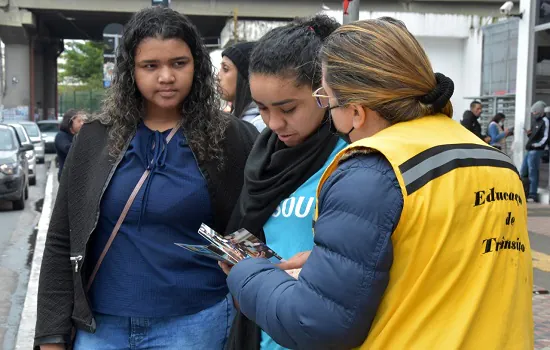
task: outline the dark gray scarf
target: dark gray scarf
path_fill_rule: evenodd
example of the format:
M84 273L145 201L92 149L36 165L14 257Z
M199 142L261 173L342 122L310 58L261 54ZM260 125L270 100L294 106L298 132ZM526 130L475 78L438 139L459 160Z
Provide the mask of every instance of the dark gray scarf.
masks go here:
M332 152L338 140L338 136L331 133L330 124L326 117L318 130L302 143L294 147L288 147L278 139L277 135L267 128L262 132L256 141L247 161L244 173L244 183L242 191L228 226L228 231L232 232L241 228L245 228L262 239L262 228L282 200L288 197L323 166Z

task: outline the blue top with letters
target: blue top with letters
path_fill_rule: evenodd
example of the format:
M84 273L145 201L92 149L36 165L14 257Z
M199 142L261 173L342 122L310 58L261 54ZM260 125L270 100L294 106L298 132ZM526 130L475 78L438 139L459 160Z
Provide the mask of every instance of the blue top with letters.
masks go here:
M323 166L294 192L289 197L282 201L265 225L264 229L267 245L277 253L284 259L288 259L300 252L312 250L314 244L312 224L316 203L316 192L318 184L323 173L330 164L338 152L346 147L347 143L341 139L339 139L333 151ZM261 350L280 350L285 349L272 340L267 333L262 331Z

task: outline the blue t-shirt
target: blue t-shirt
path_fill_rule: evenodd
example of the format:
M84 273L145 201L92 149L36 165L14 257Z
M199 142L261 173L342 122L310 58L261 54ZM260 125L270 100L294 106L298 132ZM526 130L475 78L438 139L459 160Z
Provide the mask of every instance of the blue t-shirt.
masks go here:
M312 224L316 203L316 190L321 177L325 170L332 161L336 154L347 146L346 142L340 138L333 151L321 169L320 169L297 189L290 197L282 201L270 218L263 227L267 245L276 252L284 259L288 259L300 252L311 250L314 245ZM281 350L286 348L280 346L266 333L262 331L261 350Z
M178 247L173 243L202 244L208 243L197 233L202 222L211 225L213 216L207 183L182 132L177 132L166 148L161 147L171 130L160 132L151 130L141 123L102 198L97 228L91 238L87 267L93 268L113 229L127 200L145 169L153 162L151 174L141 188L98 272L89 294L92 308L96 312L112 315L130 317L163 317L189 315L204 310L222 300L228 292L224 275L215 260L198 255Z

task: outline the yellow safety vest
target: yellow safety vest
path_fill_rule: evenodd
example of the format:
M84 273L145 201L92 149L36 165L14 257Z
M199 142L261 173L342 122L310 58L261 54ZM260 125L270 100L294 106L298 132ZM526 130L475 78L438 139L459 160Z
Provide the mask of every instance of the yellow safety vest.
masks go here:
M533 349L534 343L532 308L532 262L527 226L526 201L523 188L515 168L507 156L482 142L458 123L443 115L435 115L393 125L368 138L355 142L339 153L323 175L317 189L317 199L325 181L343 160L358 152L380 151L390 162L399 182L404 200L402 214L392 237L394 259L390 272L390 279L367 338L360 349L481 349ZM322 209L318 207L314 216L323 215ZM353 186L372 186L377 184L359 183Z

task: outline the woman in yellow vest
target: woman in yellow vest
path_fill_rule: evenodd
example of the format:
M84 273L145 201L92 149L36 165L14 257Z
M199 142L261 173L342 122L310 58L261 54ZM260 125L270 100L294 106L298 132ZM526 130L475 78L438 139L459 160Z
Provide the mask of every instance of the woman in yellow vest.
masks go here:
M526 200L517 171L507 156L484 143L452 119L452 81L440 73L435 74L423 49L402 23L390 18L355 22L338 28L326 41L320 57L323 67L323 87L315 92L319 105L331 108L333 124L338 132L353 143L337 155L322 177L318 189L317 215L314 227L316 245L311 252L286 263L285 269L308 257L297 280L264 259L247 259L234 266L228 277L229 287L244 313L283 346L302 349L348 348L381 349L533 349L531 254L526 223Z

